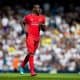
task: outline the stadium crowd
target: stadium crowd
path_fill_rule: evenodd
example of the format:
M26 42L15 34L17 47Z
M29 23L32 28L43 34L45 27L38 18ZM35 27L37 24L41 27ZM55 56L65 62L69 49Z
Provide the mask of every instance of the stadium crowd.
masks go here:
M73 7L75 6L70 6L70 10L66 11L65 12L65 8L62 6L54 6L51 10L50 5L51 4L45 3L43 6L43 12L46 17L46 21L45 23L48 28L49 29L45 32L40 31L41 38L39 47L36 52L35 55L35 67L37 71L47 72L51 73L64 72L79 72L80 70L80 13L80 8L79 6ZM21 22L25 14L26 14L30 13L30 9L29 11L26 7L23 7L20 5L12 7L9 6L6 6L2 8L1 7L0 14L0 70L1 72L12 71L18 71L18 68L20 64L24 58L27 53L27 50L25 46L25 34L22 28L22 26Z

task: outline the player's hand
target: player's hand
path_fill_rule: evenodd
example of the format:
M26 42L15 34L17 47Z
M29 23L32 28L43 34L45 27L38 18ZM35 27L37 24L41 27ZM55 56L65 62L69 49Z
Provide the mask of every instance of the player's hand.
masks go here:
M28 32L25 32L26 36L27 38L28 36Z
M41 23L40 22L39 26L42 31L45 31L45 24Z
M40 23L39 26L42 27L45 25L42 23Z

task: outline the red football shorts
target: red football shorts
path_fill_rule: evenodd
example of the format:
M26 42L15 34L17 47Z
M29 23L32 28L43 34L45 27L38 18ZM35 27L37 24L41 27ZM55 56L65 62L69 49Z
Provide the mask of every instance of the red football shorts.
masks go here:
M28 36L26 39L26 43L27 47L29 53L34 54L37 48L38 48L39 40L37 40L33 37L32 36Z

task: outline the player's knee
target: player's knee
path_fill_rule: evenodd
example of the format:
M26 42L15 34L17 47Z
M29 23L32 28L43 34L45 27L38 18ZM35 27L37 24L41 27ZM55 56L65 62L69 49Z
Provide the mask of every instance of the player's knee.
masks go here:
M33 56L35 52L33 51L29 51L29 55Z
M32 49L28 51L30 55L34 55L35 54L35 50L33 49L32 51Z
M35 56L33 55L35 54L30 52L29 55L31 56Z

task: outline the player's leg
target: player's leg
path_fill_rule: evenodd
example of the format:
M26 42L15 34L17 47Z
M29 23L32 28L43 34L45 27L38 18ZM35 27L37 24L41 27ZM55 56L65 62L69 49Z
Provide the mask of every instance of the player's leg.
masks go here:
M25 58L21 65L22 68L24 68L29 59L29 53Z
M34 65L34 55L31 53L30 52L29 63L30 70L31 76L32 76L36 75Z
M34 68L35 70L34 65L34 54L38 46L39 41L37 41L37 42L33 40L32 43L33 45L29 48L32 49L28 51L30 52L29 55L30 53L29 59L30 71L32 76L35 76L36 74Z
M30 37L28 40L27 44L29 56L29 62L30 72L33 77L35 74L34 62L34 58L35 48L35 43L34 38Z
M23 74L24 74L24 68L26 64L29 60L29 54L27 55L26 56L21 65L19 68L20 73ZM26 36L26 45L28 42L28 38Z
M23 61L20 67L19 68L21 74L24 74L24 68L29 59L29 55L27 55Z

